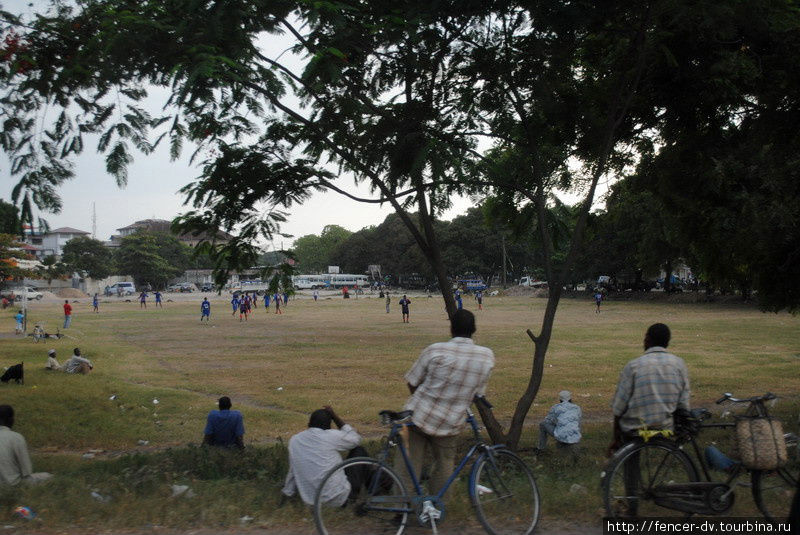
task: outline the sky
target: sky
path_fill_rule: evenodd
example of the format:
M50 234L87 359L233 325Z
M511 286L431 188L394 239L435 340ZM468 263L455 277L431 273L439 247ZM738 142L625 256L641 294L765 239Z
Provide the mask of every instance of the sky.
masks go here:
M153 218L170 220L189 208L183 205L184 196L177 191L194 180L201 172L188 161L194 147L185 146L182 159L170 162L168 147L165 143L150 155L136 154L134 162L129 168L128 185L122 189L118 187L113 177L106 173L104 156L95 151L95 141L86 143L84 153L75 160L75 178L61 186L59 193L64 207L59 214L41 213L51 228L71 227L91 233L93 229L93 209L96 214L96 239L107 240L120 228L142 219ZM287 223L282 226L282 232L298 237L309 234L319 234L326 225L335 224L355 232L366 226L379 224L393 211L390 206L358 203L333 192L315 193L304 205L292 207ZM3 153L0 157L0 198L10 202L10 193L17 179L10 176L8 158ZM16 13L27 13L46 3L27 0L0 0L3 8ZM280 55L286 60L287 41L270 35L262 43L264 50L273 57ZM468 198L455 198L452 209L442 215L444 219L450 219L465 212L472 204ZM354 188L352 179L343 178L336 184L352 193L369 198L367 188ZM276 238L270 246L278 249L290 246L292 239ZM152 112L157 113L163 100L156 97L151 100Z

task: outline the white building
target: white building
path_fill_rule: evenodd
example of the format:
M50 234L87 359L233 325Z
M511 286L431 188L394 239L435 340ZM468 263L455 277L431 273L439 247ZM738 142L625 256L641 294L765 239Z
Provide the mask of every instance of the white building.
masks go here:
M29 243L37 248L36 254L37 258L41 259L50 255L55 255L59 258L63 253L63 248L66 243L73 238L90 235L90 233L69 227L61 227L47 232L43 234L33 234L26 236Z

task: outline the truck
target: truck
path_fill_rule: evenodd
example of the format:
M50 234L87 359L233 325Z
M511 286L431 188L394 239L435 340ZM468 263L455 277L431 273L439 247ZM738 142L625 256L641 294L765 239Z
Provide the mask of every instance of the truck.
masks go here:
M520 279L519 284L520 286L524 286L536 288L547 288L548 284L547 281L538 280L533 277L529 276L525 276Z

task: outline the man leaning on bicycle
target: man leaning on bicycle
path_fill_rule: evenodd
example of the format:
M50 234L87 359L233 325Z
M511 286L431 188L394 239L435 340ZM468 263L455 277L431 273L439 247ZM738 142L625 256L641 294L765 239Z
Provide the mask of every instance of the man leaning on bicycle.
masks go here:
M609 449L609 455L618 449L626 442L636 437L641 428L673 430L673 413L678 409L689 409L690 385L688 371L685 361L666 350L672 335L667 325L658 322L649 327L644 338L644 354L628 362L621 372L612 405L614 417L614 437Z
M435 464L431 475L430 489L439 489L443 487L453 467L457 438L465 424L466 413L475 396L484 394L494 362L493 352L488 348L476 345L471 338L476 329L474 314L463 309L455 312L451 320L451 339L446 342L432 344L424 349L415 363L405 376L411 395L405 405L405 410L413 411L412 421L416 425L410 428L408 450L415 473L420 474L426 449L431 450ZM405 477L406 489L413 489L410 479L405 470L399 470ZM398 464L402 464L402 459L397 459Z

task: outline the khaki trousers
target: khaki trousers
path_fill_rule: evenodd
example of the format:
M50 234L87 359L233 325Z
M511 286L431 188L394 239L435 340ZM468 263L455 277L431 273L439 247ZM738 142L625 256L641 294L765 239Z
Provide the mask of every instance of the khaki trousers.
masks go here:
M431 454L433 461L433 465L427 491L431 494L438 493L444 485L451 474L454 466L454 461L458 436L432 436L425 433L416 427L409 427L408 443L404 444L418 481L421 476L426 454ZM405 467L402 456L398 448L395 458L395 469L403 482L409 495L414 495L415 491L409 474Z

